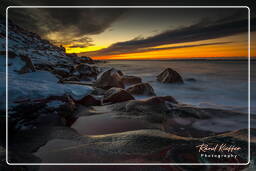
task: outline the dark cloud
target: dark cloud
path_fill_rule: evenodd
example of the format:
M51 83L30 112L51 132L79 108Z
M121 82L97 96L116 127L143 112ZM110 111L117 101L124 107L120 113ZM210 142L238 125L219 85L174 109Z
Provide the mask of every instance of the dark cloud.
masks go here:
M234 19L226 20L219 20L215 21L203 20L197 23L190 26L185 27L173 30L168 30L159 34L150 37L144 38L136 38L132 40L128 41L120 42L113 44L107 48L100 50L92 52L88 52L87 54L95 56L108 55L127 53L145 51L149 50L150 52L152 49L152 47L162 45L191 42L200 41L204 40L217 38L234 35L239 33L248 32L248 20L246 19L238 20ZM251 31L255 31L255 27L251 27Z
M74 9L70 8L69 9L61 8L10 8L8 11L8 17L13 21L19 25L30 31L36 32L45 38L49 39L58 37L59 41L65 40L69 40L80 36L98 34L104 31L111 26L112 23L123 13L124 9L104 9L82 8L78 8Z
M51 42L55 44L59 44L61 45L65 44L67 45L71 44L74 46L69 46L70 48L74 47L72 48L77 47L86 47L95 45L93 43L93 42L92 38L84 36L85 37L72 38L74 39L66 40L55 40Z

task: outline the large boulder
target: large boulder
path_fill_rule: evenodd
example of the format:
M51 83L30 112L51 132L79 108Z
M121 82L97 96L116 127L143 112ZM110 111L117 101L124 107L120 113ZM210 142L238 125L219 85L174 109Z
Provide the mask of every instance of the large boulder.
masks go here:
M142 81L143 80L139 77L133 76L124 75L123 77L122 75L122 80L123 84L127 85L131 85L141 83Z
M78 105L79 104L86 106L97 106L101 105L101 101L93 96L92 95L88 95L79 100L75 101Z
M183 80L180 74L174 70L170 68L168 68L166 69L157 76L157 81L164 83L183 83Z
M156 96L148 98L139 100L133 100L127 103L125 107L126 112L137 111L144 113L151 113L151 112L155 113L159 113L170 111L170 108L169 108L172 104L176 104L178 103L173 97L169 96Z
M122 78L123 74L120 70L117 70L113 68L110 69L104 72L100 75L99 76L94 85L96 87L101 88L106 90L111 88L113 87L124 88L124 85L121 78Z
M66 95L62 96L50 96L46 98L41 99L29 100L17 102L15 107L9 109L12 114L12 117L10 117L10 130L16 130L14 131L32 129L35 127L42 126L63 125L63 122L61 122L61 119L66 122L66 119L73 118L76 107L71 98L71 97L70 97Z
M105 92L103 102L106 103L110 103L108 102L113 103L122 102L130 100L134 100L134 97L126 91L125 90L121 88L116 88L114 87Z
M145 95L154 96L156 95L153 89L150 84L146 83L140 83L136 84L128 88L127 91L132 94L139 95Z
M77 71L80 75L80 76L95 77L97 76L98 72L98 68L95 66L90 65L86 64L80 64L76 66L75 65L75 69L74 67L75 71Z

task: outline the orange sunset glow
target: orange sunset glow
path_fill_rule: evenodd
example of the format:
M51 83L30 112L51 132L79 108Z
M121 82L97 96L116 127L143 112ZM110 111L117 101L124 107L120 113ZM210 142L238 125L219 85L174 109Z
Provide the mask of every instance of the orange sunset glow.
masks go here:
M193 47L181 48L166 50L157 50L148 52L136 53L129 53L116 55L104 56L96 56L92 58L95 59L109 60L122 59L130 60L135 59L169 59L190 58L196 58L223 57L244 57L248 56L248 47L247 43L235 43L231 45L227 44L228 45L212 45L200 47Z
M200 49L196 47L186 48L182 49L168 50L155 51L140 53L132 53L116 55L108 56L91 57L94 59L110 60L121 59L131 60L134 59L166 59L193 58L202 58L207 57L205 58L212 57L231 57L229 56L236 57L246 56L247 52L246 48L248 48L246 46L245 49L240 49L240 47L239 46L233 47L227 47L217 46L215 47L201 47Z

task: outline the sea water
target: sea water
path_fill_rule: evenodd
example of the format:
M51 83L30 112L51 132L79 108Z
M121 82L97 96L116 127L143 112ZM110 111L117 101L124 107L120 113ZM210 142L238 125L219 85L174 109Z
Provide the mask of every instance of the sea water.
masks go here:
M248 60L180 60L158 61L154 60L148 61L142 60L138 61L124 60L126 61L116 60L114 61L108 61L101 65L108 67L113 67L122 70L124 74L137 76L142 78L143 82L147 82L151 84L155 92L159 96L174 96L179 102L194 105L201 107L225 109L239 112L248 113L248 70ZM168 67L177 71L184 79L184 84L164 84L157 81L156 76ZM256 111L256 88L255 69L251 67L251 108L251 113L255 115ZM255 66L256 61L251 61L251 66ZM190 78L197 80L195 81L186 81Z

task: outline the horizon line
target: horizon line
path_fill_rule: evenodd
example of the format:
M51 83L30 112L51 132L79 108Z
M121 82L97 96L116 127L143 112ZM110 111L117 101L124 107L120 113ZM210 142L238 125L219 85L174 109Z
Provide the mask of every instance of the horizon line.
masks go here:
M213 60L211 61L216 60L224 60L222 61L227 60L225 61L230 60L242 60L246 61L250 59L249 58L249 57L211 57L203 58L199 57L201 58L174 58L158 59L94 59L92 58L93 60L98 61L112 61L117 60L122 61L120 60L125 61L125 60L128 61L166 61L175 60L177 61L178 60L180 61L185 60L183 61L188 60ZM252 60L256 60L256 56L252 57L250 57L251 61Z

